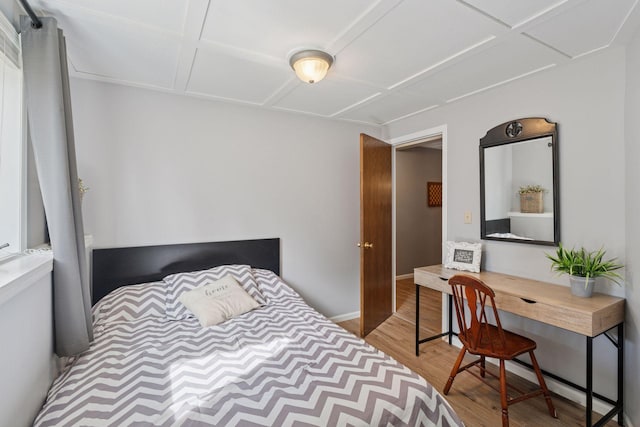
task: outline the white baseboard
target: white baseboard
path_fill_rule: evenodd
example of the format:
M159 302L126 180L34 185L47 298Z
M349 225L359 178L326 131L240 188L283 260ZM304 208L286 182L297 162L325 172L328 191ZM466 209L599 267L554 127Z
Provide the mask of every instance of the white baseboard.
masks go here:
M361 317L360 316L360 311L355 311L357 312L353 312L335 316L334 316L328 319L332 321L332 322L337 323Z
M624 425L628 427L634 427L634 426L631 422L629 418L625 413L624 415Z
M397 280L400 280L412 278L414 277L414 275L413 273L409 273L409 274L398 275L394 278Z

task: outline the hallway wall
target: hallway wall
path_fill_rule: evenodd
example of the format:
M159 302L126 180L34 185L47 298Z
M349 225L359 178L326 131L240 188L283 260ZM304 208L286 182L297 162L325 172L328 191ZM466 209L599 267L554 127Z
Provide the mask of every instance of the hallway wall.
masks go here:
M396 151L396 275L400 275L412 273L415 267L440 263L442 247L442 207L427 207L426 182L442 182L442 150L425 148L412 148Z

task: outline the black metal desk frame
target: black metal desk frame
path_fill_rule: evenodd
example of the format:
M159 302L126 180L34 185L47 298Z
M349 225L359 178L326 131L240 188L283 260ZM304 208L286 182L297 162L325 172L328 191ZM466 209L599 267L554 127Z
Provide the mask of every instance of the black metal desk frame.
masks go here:
M586 388L557 375L541 369L544 375L580 391L586 394L586 426L598 427L603 426L617 414L618 425L623 426L623 407L624 355L624 323L621 323L593 337L586 335ZM617 349L617 401L593 391L593 339L603 334ZM420 285L416 283L416 319L415 342L415 354L419 357L419 345L423 343L447 336L449 345L452 345L452 337L456 334L453 330L452 294L448 294L448 331L425 338L420 338L419 326L420 320L419 316L420 310ZM593 402L594 397L614 406L611 410L595 423L592 422ZM532 369L531 364L514 358L514 362ZM614 329L618 330L616 339L608 333Z

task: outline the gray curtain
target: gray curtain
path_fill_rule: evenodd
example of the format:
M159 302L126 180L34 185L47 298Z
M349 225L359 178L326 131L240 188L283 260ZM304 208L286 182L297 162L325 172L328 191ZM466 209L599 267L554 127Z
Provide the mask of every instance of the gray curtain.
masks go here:
M43 26L39 29L32 28L30 18L23 16L21 20L21 34L25 90L30 139L34 154L38 177L40 184L54 260L53 279L53 299L55 350L59 356L69 356L77 354L87 349L93 337L90 310L91 303L80 201L71 110L65 40L54 18L42 18Z

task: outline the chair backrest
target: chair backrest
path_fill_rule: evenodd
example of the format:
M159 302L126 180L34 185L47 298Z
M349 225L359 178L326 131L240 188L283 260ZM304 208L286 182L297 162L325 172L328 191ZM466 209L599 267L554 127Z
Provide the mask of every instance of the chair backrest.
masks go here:
M473 351L480 346L496 351L505 348L505 336L500 321L497 309L495 308L494 291L482 281L474 277L460 274L450 278L448 283L452 286L453 296L457 318L462 340L469 350ZM490 305L494 313L498 334L491 333L485 309L486 305ZM465 299L468 310L465 310Z

